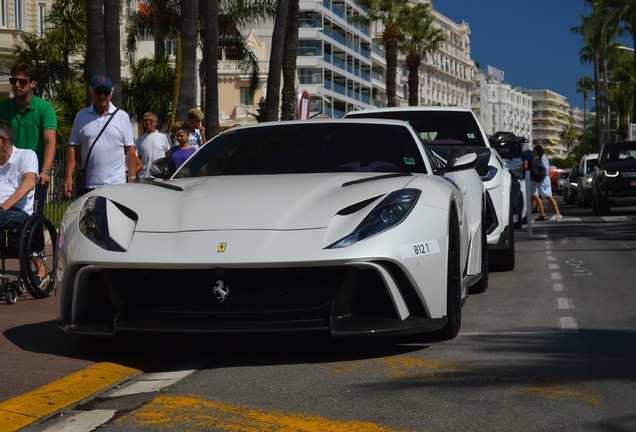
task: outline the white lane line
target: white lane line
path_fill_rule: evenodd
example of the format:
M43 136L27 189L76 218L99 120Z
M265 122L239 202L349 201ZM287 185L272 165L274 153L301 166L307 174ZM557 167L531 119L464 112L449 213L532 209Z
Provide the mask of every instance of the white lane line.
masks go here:
M552 270L556 270L560 269L560 268L559 264L549 263L549 269Z
M554 286L554 290L558 292L564 291L566 290L564 284L559 283L555 283Z
M41 432L59 432L82 431L92 431L106 423L113 418L116 413L116 410L93 410L91 411L79 411L65 412L61 415L46 422L43 427L36 429Z
M560 309L574 309L572 301L570 298L557 298L557 302L559 310Z
M562 278L562 277L561 273L557 272L552 272L551 275L552 280L561 280Z
M571 317L561 317L560 320L560 326L562 331L567 332L578 332L579 328L578 324L575 318Z

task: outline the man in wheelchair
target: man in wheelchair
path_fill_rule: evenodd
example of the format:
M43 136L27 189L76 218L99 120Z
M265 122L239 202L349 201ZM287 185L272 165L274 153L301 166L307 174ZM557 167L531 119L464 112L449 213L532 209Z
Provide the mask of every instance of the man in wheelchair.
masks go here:
M14 147L13 142L13 132L11 126L8 122L0 120L0 230L7 231L17 231L17 227L24 226L34 213L35 189L38 173L38 162L36 154L33 150ZM36 290L28 290L38 294L44 292L51 284L50 275L43 263L42 258L36 257L29 262L34 267L27 283L28 289L32 286ZM6 244L2 244L1 253L3 274L0 276L6 283L8 279L4 273L4 259L11 248L10 243L14 242L8 233L4 235ZM27 234L28 242L31 242L31 238L43 238L42 231L34 233L33 223L29 223L30 227ZM18 233L21 238L19 243L26 243L22 238L26 234L21 228ZM39 247L44 251L43 239ZM46 219L40 215L35 215L42 219ZM21 265L27 261L21 259ZM50 223L47 219L47 230ZM25 269L21 269L23 274ZM5 297L7 292L5 288Z

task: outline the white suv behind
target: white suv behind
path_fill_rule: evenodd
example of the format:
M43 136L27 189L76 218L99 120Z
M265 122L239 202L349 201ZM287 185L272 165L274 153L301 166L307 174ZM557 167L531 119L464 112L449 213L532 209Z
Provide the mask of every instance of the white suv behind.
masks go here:
M483 182L486 192L486 229L490 270L501 271L512 271L515 266L514 229L511 201L512 193L512 176L500 155L491 147L487 137L477 118L471 110L463 108L433 106L431 107L407 107L385 108L355 111L346 114L345 118L381 118L402 120L408 122L417 132L423 142L432 150L451 164L461 156L468 153L475 153L477 157L477 170Z

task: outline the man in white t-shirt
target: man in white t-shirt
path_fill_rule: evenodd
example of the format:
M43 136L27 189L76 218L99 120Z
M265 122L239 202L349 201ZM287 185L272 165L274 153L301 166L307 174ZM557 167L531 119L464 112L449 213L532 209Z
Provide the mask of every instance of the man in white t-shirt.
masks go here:
M33 214L35 189L38 176L38 161L36 153L29 149L20 149L13 146L13 133L11 125L7 121L0 120L0 228L11 222L16 222L22 224Z
M150 169L154 160L165 157L167 152L171 147L168 135L157 130L158 119L156 114L152 112L146 112L144 115L144 125L145 133L138 137L136 144L136 151L142 162L143 166L142 170L138 174L139 179L148 179L153 178L150 173Z
M69 142L70 146L67 155L66 174L63 187L66 196L70 197L74 188L73 174L81 156L81 166L85 168L86 174L86 181L84 185L74 185L77 192L82 194L94 189L108 185L128 183L135 183L137 178L137 160L132 129L128 114L122 110L115 107L111 102L113 88L111 79L104 74L97 74L92 79L90 85L90 92L93 102L89 107L83 109L76 115Z

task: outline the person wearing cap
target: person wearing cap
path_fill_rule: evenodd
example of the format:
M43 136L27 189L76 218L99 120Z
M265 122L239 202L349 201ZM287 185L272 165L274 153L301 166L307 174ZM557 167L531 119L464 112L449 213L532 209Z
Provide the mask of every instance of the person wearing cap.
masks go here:
M137 159L132 128L128 114L122 110L115 107L111 102L113 88L111 79L103 73L99 73L90 80L90 93L93 103L88 107L83 109L76 115L69 142L70 146L67 154L66 173L63 187L65 195L70 197L74 189L80 195L94 189L114 184L135 183L137 179ZM74 185L73 175L76 167L80 161L86 173L85 185ZM87 162L89 151L91 156Z
M35 192L35 212L44 214L44 206L56 150L56 139L57 119L54 109L50 103L34 95L32 91L36 88L37 82L35 69L27 63L19 62L11 67L9 80L14 97L0 103L0 119L7 121L11 124L14 136L14 144L15 148L32 150L37 154L39 175Z

